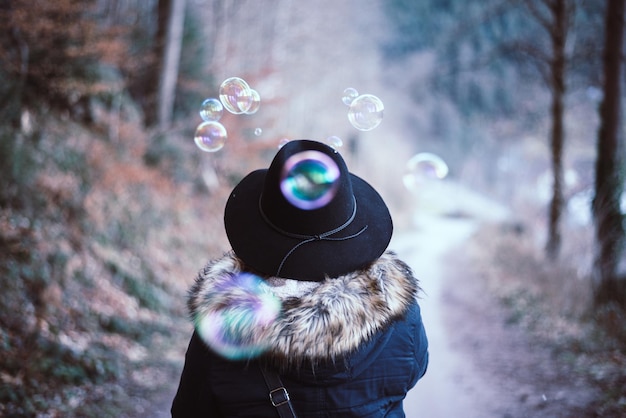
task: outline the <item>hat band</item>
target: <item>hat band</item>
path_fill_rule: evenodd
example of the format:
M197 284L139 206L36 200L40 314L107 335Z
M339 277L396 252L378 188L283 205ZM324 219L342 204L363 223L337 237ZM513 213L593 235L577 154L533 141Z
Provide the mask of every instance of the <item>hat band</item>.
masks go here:
M263 220L273 229L280 234L291 238L300 239L301 241L294 246L283 258L276 273L278 277L284 264L290 255L301 246L308 243L321 240L330 241L345 241L356 237L363 233L368 228L367 224L357 232L348 236L342 237L329 237L345 229L352 223L356 216L357 206L356 200L353 195L354 208L350 217L340 226L332 230L322 233L314 235L308 235L292 233L284 230L272 223L263 210L261 203L261 198L259 198L259 210Z

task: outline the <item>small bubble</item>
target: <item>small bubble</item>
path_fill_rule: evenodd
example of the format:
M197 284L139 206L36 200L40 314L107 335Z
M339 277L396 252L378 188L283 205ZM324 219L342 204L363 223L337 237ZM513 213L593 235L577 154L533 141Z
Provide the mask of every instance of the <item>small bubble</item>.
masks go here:
M230 112L234 114L241 114L247 112L252 104L253 98L252 90L246 81L238 77L230 77L222 82L219 89L219 97L224 107Z
M323 207L333 199L337 190L340 173L337 164L328 156L318 151L304 151L295 154L288 158L282 170L280 186L282 193L291 204L303 210L311 210Z
M424 152L415 155L406 163L406 171L403 177L403 182L406 188L412 191L417 191L420 185L427 181L442 180L447 176L449 170L447 164L438 156L432 153Z
M254 135L257 136L261 136L263 132L261 128L256 128L254 131Z
M341 147L343 146L343 141L337 136L331 136L327 138L326 137L325 143L331 147L336 150Z
M207 98L201 105L200 114L201 118L205 121L219 121L223 114L223 105L218 99L214 98Z
M247 114L254 114L259 110L261 101L259 93L255 90L251 88L251 98L252 98L250 106L246 112L244 113Z
M353 127L362 131L368 131L374 129L382 122L383 116L384 106L381 100L376 96L368 94L364 94L359 96L353 100L349 107L348 118Z
M342 101L345 105L350 106L354 99L358 97L358 92L356 89L352 88L349 87L344 90L342 98Z
M214 121L207 121L200 124L196 129L194 137L195 144L203 151L208 152L215 152L220 150L224 146L227 139L227 132L225 128L221 123Z
M283 138L279 141L278 148L278 149L282 148L285 145L291 140L287 138Z

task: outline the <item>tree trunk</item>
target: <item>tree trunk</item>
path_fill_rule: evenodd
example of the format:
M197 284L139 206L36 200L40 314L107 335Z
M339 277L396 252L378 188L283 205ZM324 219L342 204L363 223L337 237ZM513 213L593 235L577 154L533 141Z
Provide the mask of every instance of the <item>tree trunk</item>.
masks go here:
M159 85L163 70L164 60L164 50L166 42L169 18L172 0L158 0L156 8L156 17L157 25L151 53L151 65L145 76L145 89L143 103L145 115L145 125L152 126L157 123L159 110L157 104L159 100L159 91L153 87Z
M553 58L550 64L551 75L552 101L551 111L552 119L551 140L553 183L553 193L549 209L548 240L546 246L546 253L549 259L553 260L558 257L561 245L560 221L563 204L563 149L564 137L563 118L564 108L563 104L566 87L565 82L565 48L567 32L567 9L565 4L566 0L556 0L551 7L551 12L553 16L554 27L551 34L553 53Z
M621 62L623 42L625 0L609 0L606 12L606 23L605 46L603 58L604 72L604 96L600 108L600 126L598 135L595 188L595 194L592 204L595 225L596 249L592 279L595 305L599 305L615 301L626 307L626 281L619 278L617 268L624 241L624 233L623 218L620 207L620 202L622 191L622 164L620 140L620 112Z
M182 46L183 33L185 9L185 0L172 0L170 4L169 16L167 28L166 42L164 46L163 61L159 85L158 104L158 124L160 129L166 129L170 127L172 120L176 87L178 76L178 71Z

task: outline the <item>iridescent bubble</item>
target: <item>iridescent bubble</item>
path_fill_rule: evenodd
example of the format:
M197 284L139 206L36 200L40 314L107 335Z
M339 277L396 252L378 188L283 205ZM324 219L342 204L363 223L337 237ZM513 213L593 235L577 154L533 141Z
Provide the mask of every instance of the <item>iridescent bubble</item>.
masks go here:
M358 92L356 89L352 88L349 87L344 90L342 98L342 101L345 105L350 106L354 99L358 97Z
M254 135L257 136L263 135L262 134L263 132L261 128L256 128L254 131Z
M221 278L219 282L215 284L217 292L225 303L220 300L219 308L213 308L208 311L199 312L194 319L196 330L203 340L215 351L226 358L234 360L248 359L256 357L271 347L273 339L269 338L269 334L265 332L279 315L281 308L281 302L271 291L269 286L259 277L249 273L238 274Z
M337 192L340 174L337 164L328 156L318 151L304 151L295 154L288 158L282 170L280 186L282 193L291 204L301 209L310 210L321 208L330 202Z
M325 143L331 147L336 150L341 147L343 146L343 141L337 136L331 136L327 138L326 137Z
M200 124L195 131L194 140L196 144L202 151L209 152L215 152L220 150L224 146L227 139L227 132L224 126L220 123L216 121L207 121Z
M223 105L218 99L214 98L208 98L202 102L199 114L204 121L219 121L223 114Z
M359 96L353 100L349 107L348 118L351 124L357 129L363 131L368 131L374 129L382 122L383 116L384 106L381 100L376 96L368 94L364 94Z
M251 90L251 96L252 100L250 105L248 109L245 113L248 114L253 114L257 112L260 107L261 100L259 94L256 90L252 89Z
M438 156L432 153L424 152L415 155L406 163L406 171L403 177L403 182L406 188L412 191L416 191L420 185L428 181L439 180L444 179L447 175L449 170L447 164Z
M222 82L219 89L219 97L224 107L230 112L234 114L241 114L247 112L253 101L253 95L252 90L249 86L246 81L238 77L230 77Z

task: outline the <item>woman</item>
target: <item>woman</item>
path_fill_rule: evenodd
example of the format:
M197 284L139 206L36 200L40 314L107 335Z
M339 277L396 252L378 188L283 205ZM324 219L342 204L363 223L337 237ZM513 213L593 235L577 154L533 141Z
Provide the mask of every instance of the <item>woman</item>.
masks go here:
M280 149L268 169L252 171L234 188L226 204L224 219L226 231L232 250L200 271L187 302L196 327L188 348L179 388L172 406L172 417L276 417L280 416L321 417L404 417L402 402L408 392L425 373L428 360L427 341L416 299L420 288L409 267L387 249L393 230L390 214L380 195L365 181L349 172L340 154L330 147L315 141L300 140L289 142Z

